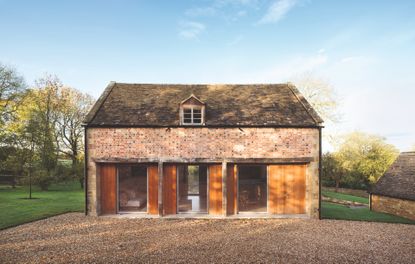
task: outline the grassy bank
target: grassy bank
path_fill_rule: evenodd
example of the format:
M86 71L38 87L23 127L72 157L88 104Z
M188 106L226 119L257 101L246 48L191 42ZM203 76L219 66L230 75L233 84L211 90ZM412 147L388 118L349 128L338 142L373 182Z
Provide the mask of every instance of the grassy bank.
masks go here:
M44 218L67 212L82 212L84 209L84 193L78 182L69 182L71 183L59 184L55 184L50 187L48 191L41 191L38 187L34 187L32 194L33 199L27 199L29 196L29 192L27 187L18 187L14 189L8 186L0 186L0 215L0 229L1 229Z
M389 214L382 213L370 211L369 206L365 207L357 208L349 208L348 206L322 201L322 217L325 219L353 220L356 221L364 221L383 222L394 223L415 224L415 221ZM366 198L340 193L325 190L321 192L323 196L324 196L341 200L357 202L369 205L369 200Z

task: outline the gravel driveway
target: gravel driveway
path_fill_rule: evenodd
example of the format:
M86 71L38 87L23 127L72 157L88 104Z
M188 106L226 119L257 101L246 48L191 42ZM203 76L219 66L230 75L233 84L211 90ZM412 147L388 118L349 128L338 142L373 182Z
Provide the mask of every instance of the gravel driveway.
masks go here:
M297 219L225 220L186 220L150 219L123 219L86 217L78 213L70 213L0 231L0 263L60 263L64 262L125 263L155 262L184 263L240 262L323 263L415 263L415 225L409 225L327 220L322 221Z

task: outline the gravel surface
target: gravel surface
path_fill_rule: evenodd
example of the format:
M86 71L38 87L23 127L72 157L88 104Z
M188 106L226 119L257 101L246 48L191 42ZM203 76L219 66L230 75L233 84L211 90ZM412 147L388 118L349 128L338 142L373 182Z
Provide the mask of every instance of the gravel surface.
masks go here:
M70 213L0 231L0 263L143 263L167 262L172 263L220 263L227 262L250 263L254 262L309 263L415 263L415 225L326 220L321 221L301 219L217 220L126 219L86 217L78 213Z

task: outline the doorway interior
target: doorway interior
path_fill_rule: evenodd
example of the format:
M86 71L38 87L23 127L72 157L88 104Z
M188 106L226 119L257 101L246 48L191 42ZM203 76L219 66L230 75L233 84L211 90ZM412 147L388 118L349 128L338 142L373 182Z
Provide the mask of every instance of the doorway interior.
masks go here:
M244 212L267 213L267 165L238 165L238 212Z
M178 176L177 178L178 186L177 195L178 199L177 203L178 213L207 213L208 209L208 165L191 165L183 164L177 166L177 172Z

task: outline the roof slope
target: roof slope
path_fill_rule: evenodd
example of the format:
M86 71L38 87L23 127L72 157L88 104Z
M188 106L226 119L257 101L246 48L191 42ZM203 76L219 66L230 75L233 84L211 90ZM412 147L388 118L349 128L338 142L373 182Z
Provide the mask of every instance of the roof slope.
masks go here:
M206 104L206 126L321 126L323 121L293 85L289 84L218 85L137 84L116 83L111 82L96 103L87 116L84 123L89 126L176 126L180 125L179 114L179 103L193 94Z
M370 193L403 199L414 200L415 202L415 152L402 152L397 159L391 166L388 170L378 181L372 189Z

